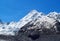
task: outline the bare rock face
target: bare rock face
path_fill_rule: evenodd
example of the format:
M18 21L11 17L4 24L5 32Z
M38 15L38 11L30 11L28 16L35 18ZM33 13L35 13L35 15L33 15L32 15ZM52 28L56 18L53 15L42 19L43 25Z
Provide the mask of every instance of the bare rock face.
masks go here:
M30 30L26 32L18 32L21 33L17 36L16 37L17 39L15 40L22 41L58 41L56 40L60 41L60 35L58 34L46 34L41 32L37 30Z
M60 34L60 22L58 21L55 25L57 29L57 34Z

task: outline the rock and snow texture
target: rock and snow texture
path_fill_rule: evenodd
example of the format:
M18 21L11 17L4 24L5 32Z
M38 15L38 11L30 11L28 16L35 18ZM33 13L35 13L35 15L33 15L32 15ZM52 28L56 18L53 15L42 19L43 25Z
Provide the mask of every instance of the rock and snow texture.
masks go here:
M43 29L43 28L47 28L48 29L54 28L57 31L57 28L55 24L57 23L57 21L60 22L60 13L57 13L57 12L52 12L46 15L45 15L42 12L39 12L35 10L33 10L27 14L25 17L18 21L18 22L11 22L8 25L7 23L0 23L0 35L15 35L17 31L18 32L23 26L25 26L26 24L30 25L30 24L33 24L33 26L28 26L27 29ZM29 24L28 23L29 23Z

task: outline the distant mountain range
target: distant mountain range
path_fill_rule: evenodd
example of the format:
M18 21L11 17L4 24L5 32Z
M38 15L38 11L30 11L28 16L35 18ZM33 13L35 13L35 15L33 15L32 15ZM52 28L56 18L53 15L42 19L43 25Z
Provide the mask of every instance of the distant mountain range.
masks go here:
M33 30L31 29L39 30L41 33L43 31L44 34L46 32L47 33L51 31L51 32L56 33L60 32L60 13L54 12L50 12L50 13L45 15L43 12L39 12L35 10L32 10L32 11L27 14L27 15L17 22L11 21L13 22L7 23L2 23L4 22L0 21L0 35L14 35L12 36L16 35L16 33L20 30L24 31Z

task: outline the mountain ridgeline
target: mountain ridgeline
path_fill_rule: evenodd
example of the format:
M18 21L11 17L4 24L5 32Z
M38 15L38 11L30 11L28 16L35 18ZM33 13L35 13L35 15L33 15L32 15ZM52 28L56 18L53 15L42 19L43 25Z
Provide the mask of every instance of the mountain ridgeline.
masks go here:
M16 34L19 30L23 30L23 31L35 29L36 31L37 29L41 32L48 33L50 31L54 33L59 33L60 31L60 13L54 12L50 12L50 13L45 15L43 12L39 12L35 10L33 10L30 12L24 17L17 22L11 21L13 22L7 23L3 23L1 20L0 25L0 30L1 28L0 33L0 34L5 35L16 35ZM45 30L46 30L46 31L45 32ZM49 30L49 31L48 32L48 30Z
M38 11L34 10L32 11L22 19L21 18L22 22L21 23L25 23L21 25L20 23L20 28L20 29L24 31L33 30L39 30L40 32L48 34L50 31L50 35L51 34L55 33L55 34L60 32L60 13L54 12L52 12L46 15L41 12L36 12ZM54 33L52 33L52 32L53 32Z
M5 35L9 37L11 36L15 36L14 37L15 40L13 41L33 41L34 40L39 41L40 37L42 37L48 37L44 35L54 35L57 37L56 35L58 35L56 34L60 35L60 13L54 12L50 12L50 13L45 15L43 12L39 12L35 10L33 10L30 12L24 17L17 22L13 22L13 21L9 23L0 23L0 27L1 31L0 29L0 35ZM43 41L43 39L41 38L42 40ZM50 37L51 36L49 36L49 37ZM55 36L53 36L53 37L54 37Z

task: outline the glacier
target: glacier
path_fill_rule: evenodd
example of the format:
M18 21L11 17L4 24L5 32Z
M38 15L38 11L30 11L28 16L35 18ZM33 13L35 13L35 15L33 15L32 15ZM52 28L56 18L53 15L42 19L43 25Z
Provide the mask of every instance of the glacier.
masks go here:
M41 29L38 31L43 31L41 30L45 28L48 29L49 29L54 28L56 32L58 32L57 28L55 24L58 22L60 22L60 13L54 12L50 12L50 13L45 15L43 12L38 12L37 10L33 10L31 11L24 17L17 22L15 22L13 21L8 24L6 23L0 23L0 35L14 35L12 36L16 35L16 34L21 28L25 28L29 30L32 29ZM23 27L26 25L30 25L33 24L33 26ZM53 26L54 26L54 27L53 28ZM54 29L52 29L52 30L53 30Z

